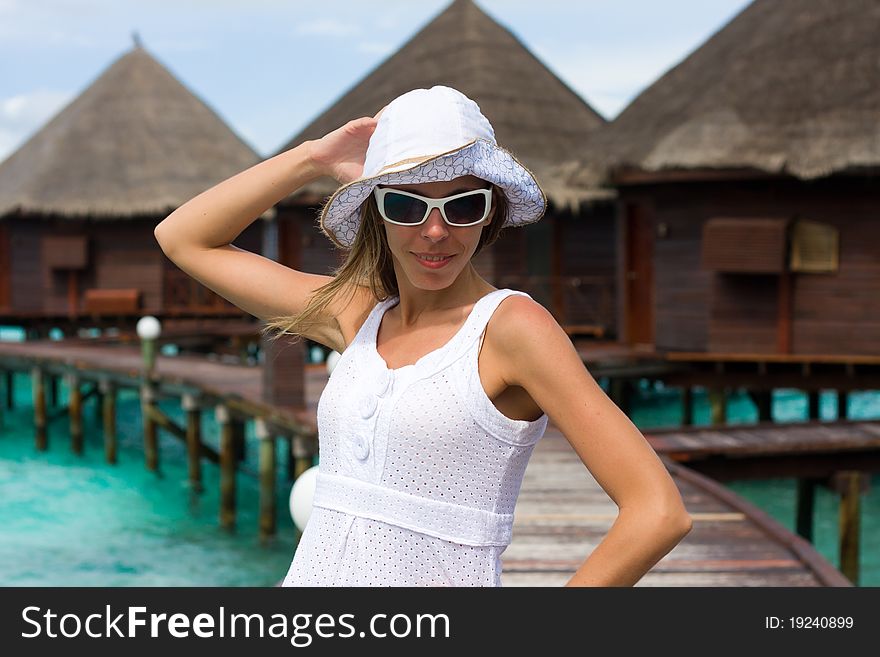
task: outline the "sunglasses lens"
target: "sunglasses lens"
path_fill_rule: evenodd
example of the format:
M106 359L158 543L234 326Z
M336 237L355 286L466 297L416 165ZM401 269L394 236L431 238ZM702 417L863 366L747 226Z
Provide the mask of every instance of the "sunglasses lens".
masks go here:
M446 215L451 223L458 224L467 224L472 223L482 218L486 210L486 197L482 194L475 194L466 196L447 202L445 206Z
M391 192L385 194L384 199L384 212L387 218L393 221L403 223L419 223L425 215L427 204L418 199Z

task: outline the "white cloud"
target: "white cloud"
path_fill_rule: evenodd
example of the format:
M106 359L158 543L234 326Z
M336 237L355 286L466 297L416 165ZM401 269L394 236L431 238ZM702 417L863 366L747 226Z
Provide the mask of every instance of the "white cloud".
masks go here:
M0 160L4 159L23 143L26 139L72 99L71 94L55 91L39 90L31 93L18 95L0 100Z
M359 33L362 29L352 24L346 23L332 19L318 19L301 23L296 27L295 32L302 35L341 37Z
M3 44L32 47L35 43L42 46L81 47L91 48L105 45L88 35L69 30L44 26L35 27L29 26L17 26L6 23L0 23L0 40Z
M357 45L358 51L370 54L390 54L395 48L394 44L390 44L386 42L362 42Z

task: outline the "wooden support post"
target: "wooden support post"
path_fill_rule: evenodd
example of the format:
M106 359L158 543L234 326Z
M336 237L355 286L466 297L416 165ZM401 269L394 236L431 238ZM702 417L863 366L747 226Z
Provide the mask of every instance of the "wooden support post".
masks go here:
M6 394L4 392L2 397L0 397L0 429L1 431L4 423L3 419L4 413L4 407ZM7 373L4 370L0 369L0 384L5 388L8 384L8 379L3 375Z
M797 478L796 517L796 533L808 541L812 542L813 538L813 527L814 509L815 491L818 480L814 478L805 477Z
M837 403L837 420L843 420L848 418L847 405L848 407L848 391L836 391Z
M69 392L68 396L69 418L69 423L71 442L71 448L74 454L82 455L84 443L83 437L82 414L82 395L80 387L80 377L78 373L74 372L68 372L65 377Z
M48 404L50 408L57 408L59 405L59 377L51 374L48 374L48 379L49 397Z
M727 421L726 412L726 388L713 387L709 389L709 397L711 409L711 424L714 426L726 425Z
M246 458L246 427L244 421L233 418L232 425L234 430L233 433L233 446L236 462L244 462Z
M690 385L681 387L681 397L682 415L681 426L691 426L693 423L693 398L692 389Z
M622 390L621 408L628 417L631 414L633 401L637 393L636 392L637 381L635 380L625 379L623 383Z
M31 369L33 398L36 450L45 452L48 448L45 389L43 371L38 365Z
M776 352L782 354L788 354L792 352L792 317L794 281L795 276L785 266L777 278L778 283L777 292L777 339Z
M104 443L105 458L107 462L114 465L117 461L116 407L116 385L109 379L104 378L100 380L99 385L101 392L101 403Z
M820 390L808 390L808 420L815 420L820 419Z
M773 422L773 417L772 410L773 390L759 390L750 392L751 397L757 408L758 416L758 422Z
M230 409L226 406L222 404L216 406L215 414L217 422L220 426L220 524L222 528L230 531L234 529L235 521L235 514L236 466L233 435L234 429L232 425Z
M277 533L276 514L276 441L275 436L271 432L264 418L256 417L255 422L255 433L259 443L259 478L260 482L259 505L259 518L260 540L264 542Z
M6 405L7 409L12 410L14 407L14 378L15 372L10 370L5 373L6 385Z
M630 412L631 399L632 395L629 380L621 377L610 377L610 399L628 416Z
M621 391L622 379L615 377L609 377L609 391L608 396L619 408L621 405L621 398L622 396Z
M193 394L185 393L182 398L181 404L186 414L186 442L187 446L189 479L191 488L195 493L204 491L202 480L201 461L202 442L201 437L201 414L197 398Z
M165 430L174 437L179 439L182 443L187 444L187 431L183 427L176 424L154 404L146 407L153 421L157 427ZM203 443L198 446L200 454L214 463L220 463L220 458L219 453Z
M294 481L296 477L296 461L294 457L293 435L289 435L285 437L287 442L286 457L286 468L288 481Z
M155 404L155 391L152 381L145 379L141 386L141 397L142 419L144 439L145 462L146 466L149 471L157 471L159 467L158 438L158 434L155 419L150 411Z
M103 403L104 395L99 383L94 393L96 401L93 407L94 417L95 424L101 424L103 417Z
M867 477L861 471L840 471L833 476L833 487L841 494L839 518L840 571L857 587L859 579L859 552L861 492L867 489L868 483Z
M294 460L294 481L304 472L309 469L312 465L314 455L311 446L311 441L299 435L294 435L292 441L292 448Z

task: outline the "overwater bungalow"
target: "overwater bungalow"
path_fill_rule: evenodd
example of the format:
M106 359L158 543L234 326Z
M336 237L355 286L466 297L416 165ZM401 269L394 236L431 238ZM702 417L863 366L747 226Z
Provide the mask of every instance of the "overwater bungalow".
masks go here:
M872 0L755 0L691 54L648 87L606 128L593 134L587 158L569 180L570 184L614 188L618 195L618 320L621 342L661 350L762 357L880 355L880 233L877 229L880 103L880 5Z
M259 155L230 129L219 116L137 42L134 48L113 62L105 71L0 165L0 323L25 327L31 337L45 337L51 327L58 327L68 336L83 326L131 331L138 318L149 313L163 320L166 332L189 326L209 327L212 320L223 325L242 316L242 311L192 279L164 256L152 233L157 223L180 205L204 190L259 161ZM259 252L262 247L262 222L255 222L235 242L243 248Z

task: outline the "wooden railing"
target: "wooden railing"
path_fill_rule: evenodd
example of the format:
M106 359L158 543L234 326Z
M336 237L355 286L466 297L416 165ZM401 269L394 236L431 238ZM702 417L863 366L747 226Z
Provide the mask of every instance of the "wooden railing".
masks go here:
M613 329L615 320L613 300L614 290L614 282L612 276L575 276L503 275L497 278L496 287L517 289L527 293L553 313L559 323L570 334L591 334L601 337Z
M181 312L210 313L236 311L241 312L236 306L200 283L196 280L178 268L169 268L164 272L163 291L163 310L170 312Z

